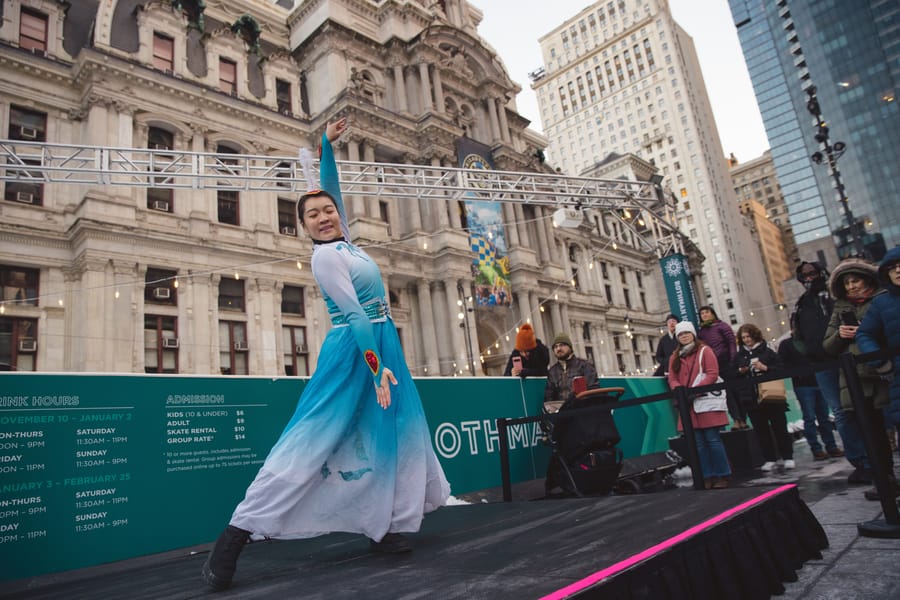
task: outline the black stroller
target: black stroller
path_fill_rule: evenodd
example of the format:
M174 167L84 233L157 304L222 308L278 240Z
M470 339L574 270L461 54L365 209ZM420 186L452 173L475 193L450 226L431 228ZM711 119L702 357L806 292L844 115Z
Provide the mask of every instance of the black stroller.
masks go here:
M545 419L540 423L552 452L545 481L545 490L548 497L555 488L561 488L565 495L583 496L609 494L615 484L622 466L622 451L615 447L621 439L610 411L600 411L567 417L566 412L616 402L624 392L624 388L595 388L579 393L560 407L556 419ZM551 414L545 407L545 414Z

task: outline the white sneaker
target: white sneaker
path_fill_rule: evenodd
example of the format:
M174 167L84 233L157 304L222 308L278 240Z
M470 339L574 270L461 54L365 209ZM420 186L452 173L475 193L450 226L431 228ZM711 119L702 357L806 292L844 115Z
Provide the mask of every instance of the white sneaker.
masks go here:
M769 472L773 470L776 464L775 462L771 461L767 461L759 468L764 472Z
M796 466L795 461L792 459L786 459L784 462L784 468L787 469L794 469Z

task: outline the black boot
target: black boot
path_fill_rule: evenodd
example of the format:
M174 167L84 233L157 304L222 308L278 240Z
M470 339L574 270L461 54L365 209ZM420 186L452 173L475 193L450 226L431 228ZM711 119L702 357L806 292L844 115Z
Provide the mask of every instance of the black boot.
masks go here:
M202 575L209 586L215 591L220 591L229 587L236 569L236 563L243 548L250 536L250 532L228 525L220 535L202 568Z
M387 533L380 542L370 539L370 547L376 552L390 554L398 554L412 551L412 546L406 537L398 533Z

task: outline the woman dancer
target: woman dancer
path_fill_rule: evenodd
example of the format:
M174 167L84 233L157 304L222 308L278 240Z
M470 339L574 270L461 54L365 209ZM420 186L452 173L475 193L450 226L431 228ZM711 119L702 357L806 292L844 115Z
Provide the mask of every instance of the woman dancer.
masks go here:
M403 553L412 549L400 532L417 532L424 515L445 504L450 489L433 449L421 402L407 368L378 267L364 251L351 244L331 142L347 129L346 118L328 124L323 138L320 171L322 190L308 191L298 201L298 214L302 227L315 243L311 268L327 304L333 326L322 346L316 371L302 393L295 412L221 534L202 570L205 581L216 591L230 586L240 552L252 533L270 538L308 538L336 531L366 534L376 552Z

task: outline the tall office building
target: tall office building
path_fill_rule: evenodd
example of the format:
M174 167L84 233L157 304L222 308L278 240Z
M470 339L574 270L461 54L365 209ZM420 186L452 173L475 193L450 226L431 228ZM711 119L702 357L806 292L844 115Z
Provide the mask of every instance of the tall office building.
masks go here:
M832 238L848 226L827 164L815 165L810 156L823 150L823 144L815 139L817 128L808 108L809 97L805 90L814 84L821 113L827 123L831 145L840 140L847 147L836 163L854 216L863 225L870 250L878 250L880 234L888 248L900 242L900 185L895 174L900 160L900 108L896 97L900 80L900 29L895 25L900 17L900 5L894 0L865 0L829 3L806 0L780 0L776 2L729 0L731 9L761 111L801 257L808 260L824 257L833 263L837 250L842 254L853 252L853 244Z
M0 0L0 132L27 164L41 163L40 148L52 145L55 155L82 151L140 173L116 186L93 176L95 163L67 162L79 184L29 177L26 169L0 187L0 370L81 371L256 375L307 375L315 369L318 349L331 324L309 266L312 244L299 229L295 208L302 177L294 160L298 147L315 148L328 119L349 115L352 129L335 145L346 170L368 164L370 195L344 190L351 235L381 266L392 312L414 375L502 374L519 323L529 320L546 343L559 331L569 331L580 355L594 358L601 373L649 371L660 319L665 313L655 254L609 215L597 215L601 227L618 241L619 251L606 250L589 229L557 231L545 206L497 202L475 214L470 203L434 184L416 198L382 179L406 172L409 187L460 165L460 148L466 143L482 162L503 171L537 171L558 179L539 158L544 141L515 110L519 85L510 80L499 57L477 34L482 12L463 0L428 3L406 0L361 3L335 0L316 2L106 0L102 1ZM178 189L165 185L173 181L161 172L197 174ZM488 272L493 291L476 285L475 276ZM476 225L485 227L473 253Z
M774 300L781 304L785 303L784 282L794 278L794 266L798 258L788 213L776 174L770 151L767 150L763 155L744 163L739 163L733 154L729 160L730 170L735 192L740 203L741 211L750 222L753 233L762 254Z
M779 323L759 252L741 217L692 40L673 19L666 0L597 2L570 18L540 39L544 65L532 75L544 130L548 138L547 159L569 174L584 172L611 152L636 154L658 168L667 185L680 200L678 208L679 225L707 256L703 269L704 289L698 290L700 304L712 303L721 318L734 324L750 321L775 330Z

